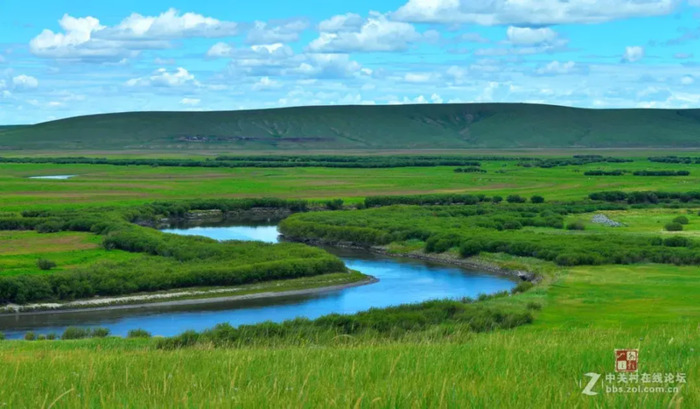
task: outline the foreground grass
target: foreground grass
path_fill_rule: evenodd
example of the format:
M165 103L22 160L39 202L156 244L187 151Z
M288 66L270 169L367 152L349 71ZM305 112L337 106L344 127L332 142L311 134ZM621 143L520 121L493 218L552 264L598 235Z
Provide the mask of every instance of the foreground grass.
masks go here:
M432 334L428 331L394 341L345 337L326 343L272 348L218 349L202 347L169 351L155 350L155 340L129 340L113 339L53 342L0 342L1 378L0 403L12 407L46 407L59 397L55 407L238 407L361 407L374 408L407 407L489 407L694 408L700 406L700 311L693 296L700 290L696 269L687 267L644 265L579 267L557 272L540 286L524 294L487 301L492 304L524 304L534 302L544 306L533 324L512 330L477 335L456 327L452 333ZM687 380L678 393L604 393L604 385L596 385L597 396L581 395L588 371L603 374L614 372L614 348L640 348L640 373L686 373Z

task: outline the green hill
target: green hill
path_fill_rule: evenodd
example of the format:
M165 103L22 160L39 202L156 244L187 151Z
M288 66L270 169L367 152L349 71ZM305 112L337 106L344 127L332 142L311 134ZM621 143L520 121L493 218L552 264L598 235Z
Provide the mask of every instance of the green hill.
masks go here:
M433 105L303 107L260 110L209 112L141 112L108 114L77 117L28 126L0 128L0 150L144 150L163 151L202 150L225 151L248 150L331 150L354 149L458 149L479 148L502 149L533 148L663 148L700 147L700 110L654 110L650 109L594 110L530 104L431 104Z

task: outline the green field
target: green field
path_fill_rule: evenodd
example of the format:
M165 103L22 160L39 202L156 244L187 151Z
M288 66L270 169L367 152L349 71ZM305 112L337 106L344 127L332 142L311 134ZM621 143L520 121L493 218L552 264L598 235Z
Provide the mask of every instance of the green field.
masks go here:
M159 348L160 340L107 338L67 341L0 341L0 406L72 408L93 407L266 407L391 408L395 407L630 408L695 408L700 406L700 282L696 264L628 262L574 266L505 252L478 254L476 260L509 268L536 272L543 280L526 293L488 299L474 304L503 313L528 311L535 321L517 328L478 332L461 321L412 329L389 335L371 331L348 335L308 337L251 338L245 346L219 347L206 343L173 350ZM430 240L395 238L412 229L429 236L510 240L531 244L548 243L565 253L588 252L595 244L606 256L625 250L648 256L656 252L694 254L700 225L698 201L636 205L614 204L623 210L599 210L611 204L586 200L590 193L609 190L690 192L698 189L700 165L649 162L642 156L629 163L605 163L547 168L518 166L512 161L482 161L483 174L454 173L454 167L364 169L306 168L242 168L212 169L169 167L93 165L0 164L0 217L26 210L50 210L59 214L127 211L157 200L208 199L256 197L304 198L322 206L325 199L344 198L346 206L361 205L366 196L465 193L499 195L545 196L545 204L481 203L473 205L405 206L295 214L289 218L328 228L368 227L389 235L376 237L393 253L422 252ZM0 232L0 275L11 262L34 274L36 257L54 258L59 267L71 268L109 252L98 247L101 239L94 234L69 232L43 234L27 231ZM641 373L684 374L687 382L674 382L663 392L605 393L605 386L620 385L604 379L613 372L615 348L639 348ZM584 176L584 171L591 170L690 170L690 176L672 177L634 176ZM652 238L687 237L692 243L682 248L650 245ZM663 226L681 214L690 220L681 232L668 233ZM590 222L598 212L626 225L614 228ZM592 396L581 394L592 372L603 375ZM28 176L74 174L78 177L66 181L30 180ZM530 220L562 222L560 227L528 225ZM324 275L304 279L303 286L319 285ZM443 255L457 258L461 247L450 245ZM567 230L566 225L581 220L585 230ZM499 230L508 221L518 221L520 228ZM135 252L124 257L142 257ZM585 207L598 206L592 213Z
M700 129L700 110L653 110L649 109L597 110L526 104L430 104L432 105L306 107L263 110L211 112L143 112L100 115L72 118L12 129L0 130L0 150L66 151L211 151L224 152L260 150L338 150L353 149L376 150L456 149L581 148L700 148L696 135Z
M596 163L583 166L567 166L548 168L523 167L512 161L483 161L481 167L488 172L484 174L454 173L454 167L360 169L320 168L239 168L223 169L135 166L28 164L0 164L0 209L14 211L35 208L79 207L99 205L135 205L157 200L183 198L214 198L267 197L318 199L342 198L353 202L370 195L471 192L492 195L522 194L526 196L540 194L551 200L582 200L589 192L605 190L652 190L685 191L694 190L700 183L700 165L653 163L643 158L636 158L630 163ZM690 177L643 177L626 174L622 176L584 176L585 171L594 169L651 170L691 170ZM78 175L70 180L32 180L27 177L44 175Z
M107 251L100 247L101 240L98 236L86 233L68 232L62 232L51 234L42 234L32 231L0 231L0 276L6 276L24 274L47 274L97 262L114 262L132 260L138 256L122 251ZM46 259L56 263L56 267L47 272L38 268L37 259Z

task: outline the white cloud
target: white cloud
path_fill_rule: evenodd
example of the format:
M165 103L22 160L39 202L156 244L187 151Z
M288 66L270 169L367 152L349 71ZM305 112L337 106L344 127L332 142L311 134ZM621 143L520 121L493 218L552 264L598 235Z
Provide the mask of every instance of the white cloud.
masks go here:
M352 13L348 13L343 15L337 15L321 22L318 27L319 31L324 32L335 33L345 31L357 31L364 24L364 20L360 15Z
M360 64L355 61L351 60L347 54L309 54L304 62L289 72L316 78L338 78L347 77L355 74L362 73L362 68Z
M694 77L690 75L686 75L681 78L681 84L684 85L691 85L695 82Z
M410 0L393 14L392 18L403 21L429 23L473 23L483 25L539 25L585 23L597 23L632 17L654 16L670 14L681 4L681 0Z
M155 71L152 76L131 79L126 82L126 86L135 87L137 86L142 87L152 86L159 87L179 87L192 85L195 86L200 86L199 82L195 78L195 76L182 67L178 67L174 72L170 73L165 68L161 68Z
M510 26L507 30L507 37L510 42L515 45L537 45L545 43L552 43L556 41L558 37L558 34L550 28L536 28L518 27Z
M23 90L37 88L40 82L34 77L22 74L12 78L12 83L16 90L17 89Z
M645 49L640 46L630 46L626 48L622 58L624 62L634 63L640 60L644 57L645 53Z
M411 43L418 41L423 37L415 29L413 25L407 23L388 20L385 15L373 11L360 27L355 27L351 30L347 24L348 18L337 20L338 16L321 23L320 27L330 28L334 31L321 31L320 36L309 44L309 50L315 52L350 52L355 51L374 52L406 50Z
M133 57L143 50L168 48L172 46L171 40L194 37L224 37L237 34L237 23L223 21L193 13L180 14L175 8L155 16L144 16L134 13L115 26L109 27L102 25L98 19L93 17L76 18L67 14L58 22L63 31L55 33L47 28L30 41L30 50L35 56L60 59L103 60L120 60L126 57Z
M231 55L233 48L228 44L221 42L215 44L207 51L206 55L210 57L227 57Z
M279 88L283 85L280 82L269 78L269 77L266 76L261 78L254 84L252 88L257 91L269 89L274 89Z
M430 73L406 73L403 78L405 82L414 83L425 83L429 82L434 78L432 74Z
M196 106L200 104L201 100L196 98L189 98L185 97L187 98L183 98L180 100L180 104L188 106Z
M299 40L299 34L308 28L308 21L301 19L294 19L274 25L259 21L254 22L254 26L247 34L246 43L251 44L289 43Z
M566 62L552 61L546 65L538 68L536 72L541 75L559 75L572 73L576 70L577 66L575 62L571 61Z

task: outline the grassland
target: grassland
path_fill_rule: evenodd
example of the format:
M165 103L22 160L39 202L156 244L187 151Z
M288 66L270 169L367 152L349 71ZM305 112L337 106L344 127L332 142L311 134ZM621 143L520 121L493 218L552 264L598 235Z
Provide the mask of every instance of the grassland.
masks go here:
M0 164L0 211L109 205L134 205L158 200L182 198L229 198L269 196L274 197L315 199L344 198L348 203L359 202L364 196L384 194L452 193L469 192L496 195L520 194L526 196L541 194L549 200L581 200L591 192L603 190L649 190L690 191L700 184L700 165L652 163L643 158L636 158L634 162L558 167L547 169L517 166L513 161L484 161L481 166L489 173L483 174L454 173L454 167L368 169L304 168L263 169L253 168L213 169L137 166L22 164ZM584 171L593 169L652 170L691 170L690 177L643 177L626 174L622 176L584 176ZM29 176L78 174L71 180L29 180Z
M58 398L56 407L116 406L159 407L166 401L168 407L357 407L378 408L401 407L470 407L695 408L700 403L698 325L700 313L692 295L700 291L694 267L650 266L583 267L555 271L550 282L521 296L494 300L493 304L537 302L544 305L533 325L481 335L456 331L451 335L418 334L415 338L367 343L344 338L329 344L269 348L217 349L201 348L170 351L153 350L154 341L113 339L53 342L0 342L0 376L4 386L0 391L0 402L10 407L46 407ZM681 393L606 393L599 383L596 396L581 395L587 372L613 373L614 348L640 348L640 372L686 373L688 383L679 385Z
M62 232L51 234L40 234L34 231L0 231L0 276L7 276L25 274L48 274L98 262L118 262L130 260L140 256L122 251L107 251L100 246L101 238L94 234L74 232ZM48 271L40 269L37 265L37 259L46 259L56 263L56 267Z
M282 343L272 347L265 343L234 349L201 346L176 350L156 350L157 340L100 339L53 342L0 341L0 407L182 407L326 407L391 408L395 407L630 408L700 408L700 284L696 266L640 263L636 264L567 267L536 259L484 253L481 258L517 269L537 270L545 277L542 283L524 294L485 301L485 306L519 308L536 303L534 323L514 329L475 334L463 326L421 331L397 338L338 337L332 340ZM316 199L343 198L349 203L359 203L366 195L471 192L491 195L542 194L547 201L584 199L590 192L604 190L694 191L700 181L700 167L654 163L638 158L633 163L597 164L546 169L517 167L508 162L483 162L488 174L455 174L452 167L384 169L196 169L70 165L0 165L0 212L40 209L94 208L104 206L126 207L161 199L277 196ZM588 373L613 374L615 348L640 348L640 373L685 373L687 381L670 393L605 393L604 377L595 387L596 396L582 395ZM603 212L626 227L612 228L590 223L591 213L566 215L566 222L584 220L587 233L604 236L610 233L642 237L664 234L660 226L680 214L691 219L682 234L694 237L700 229L698 207L690 204L677 208L650 208ZM583 176L588 169L689 169L690 177ZM77 178L66 181L41 181L25 179L38 174L78 174ZM410 241L392 248L418 250L424 242ZM90 236L71 236L76 244L91 241ZM536 232L539 227L525 227L522 232Z
M264 110L215 112L146 112L100 115L72 118L30 126L0 130L0 147L5 150L42 150L47 151L116 150L185 151L308 150L378 149L555 148L598 148L653 147L670 148L699 147L696 135L700 126L700 110L592 110L529 104L432 104L428 105L304 107Z

